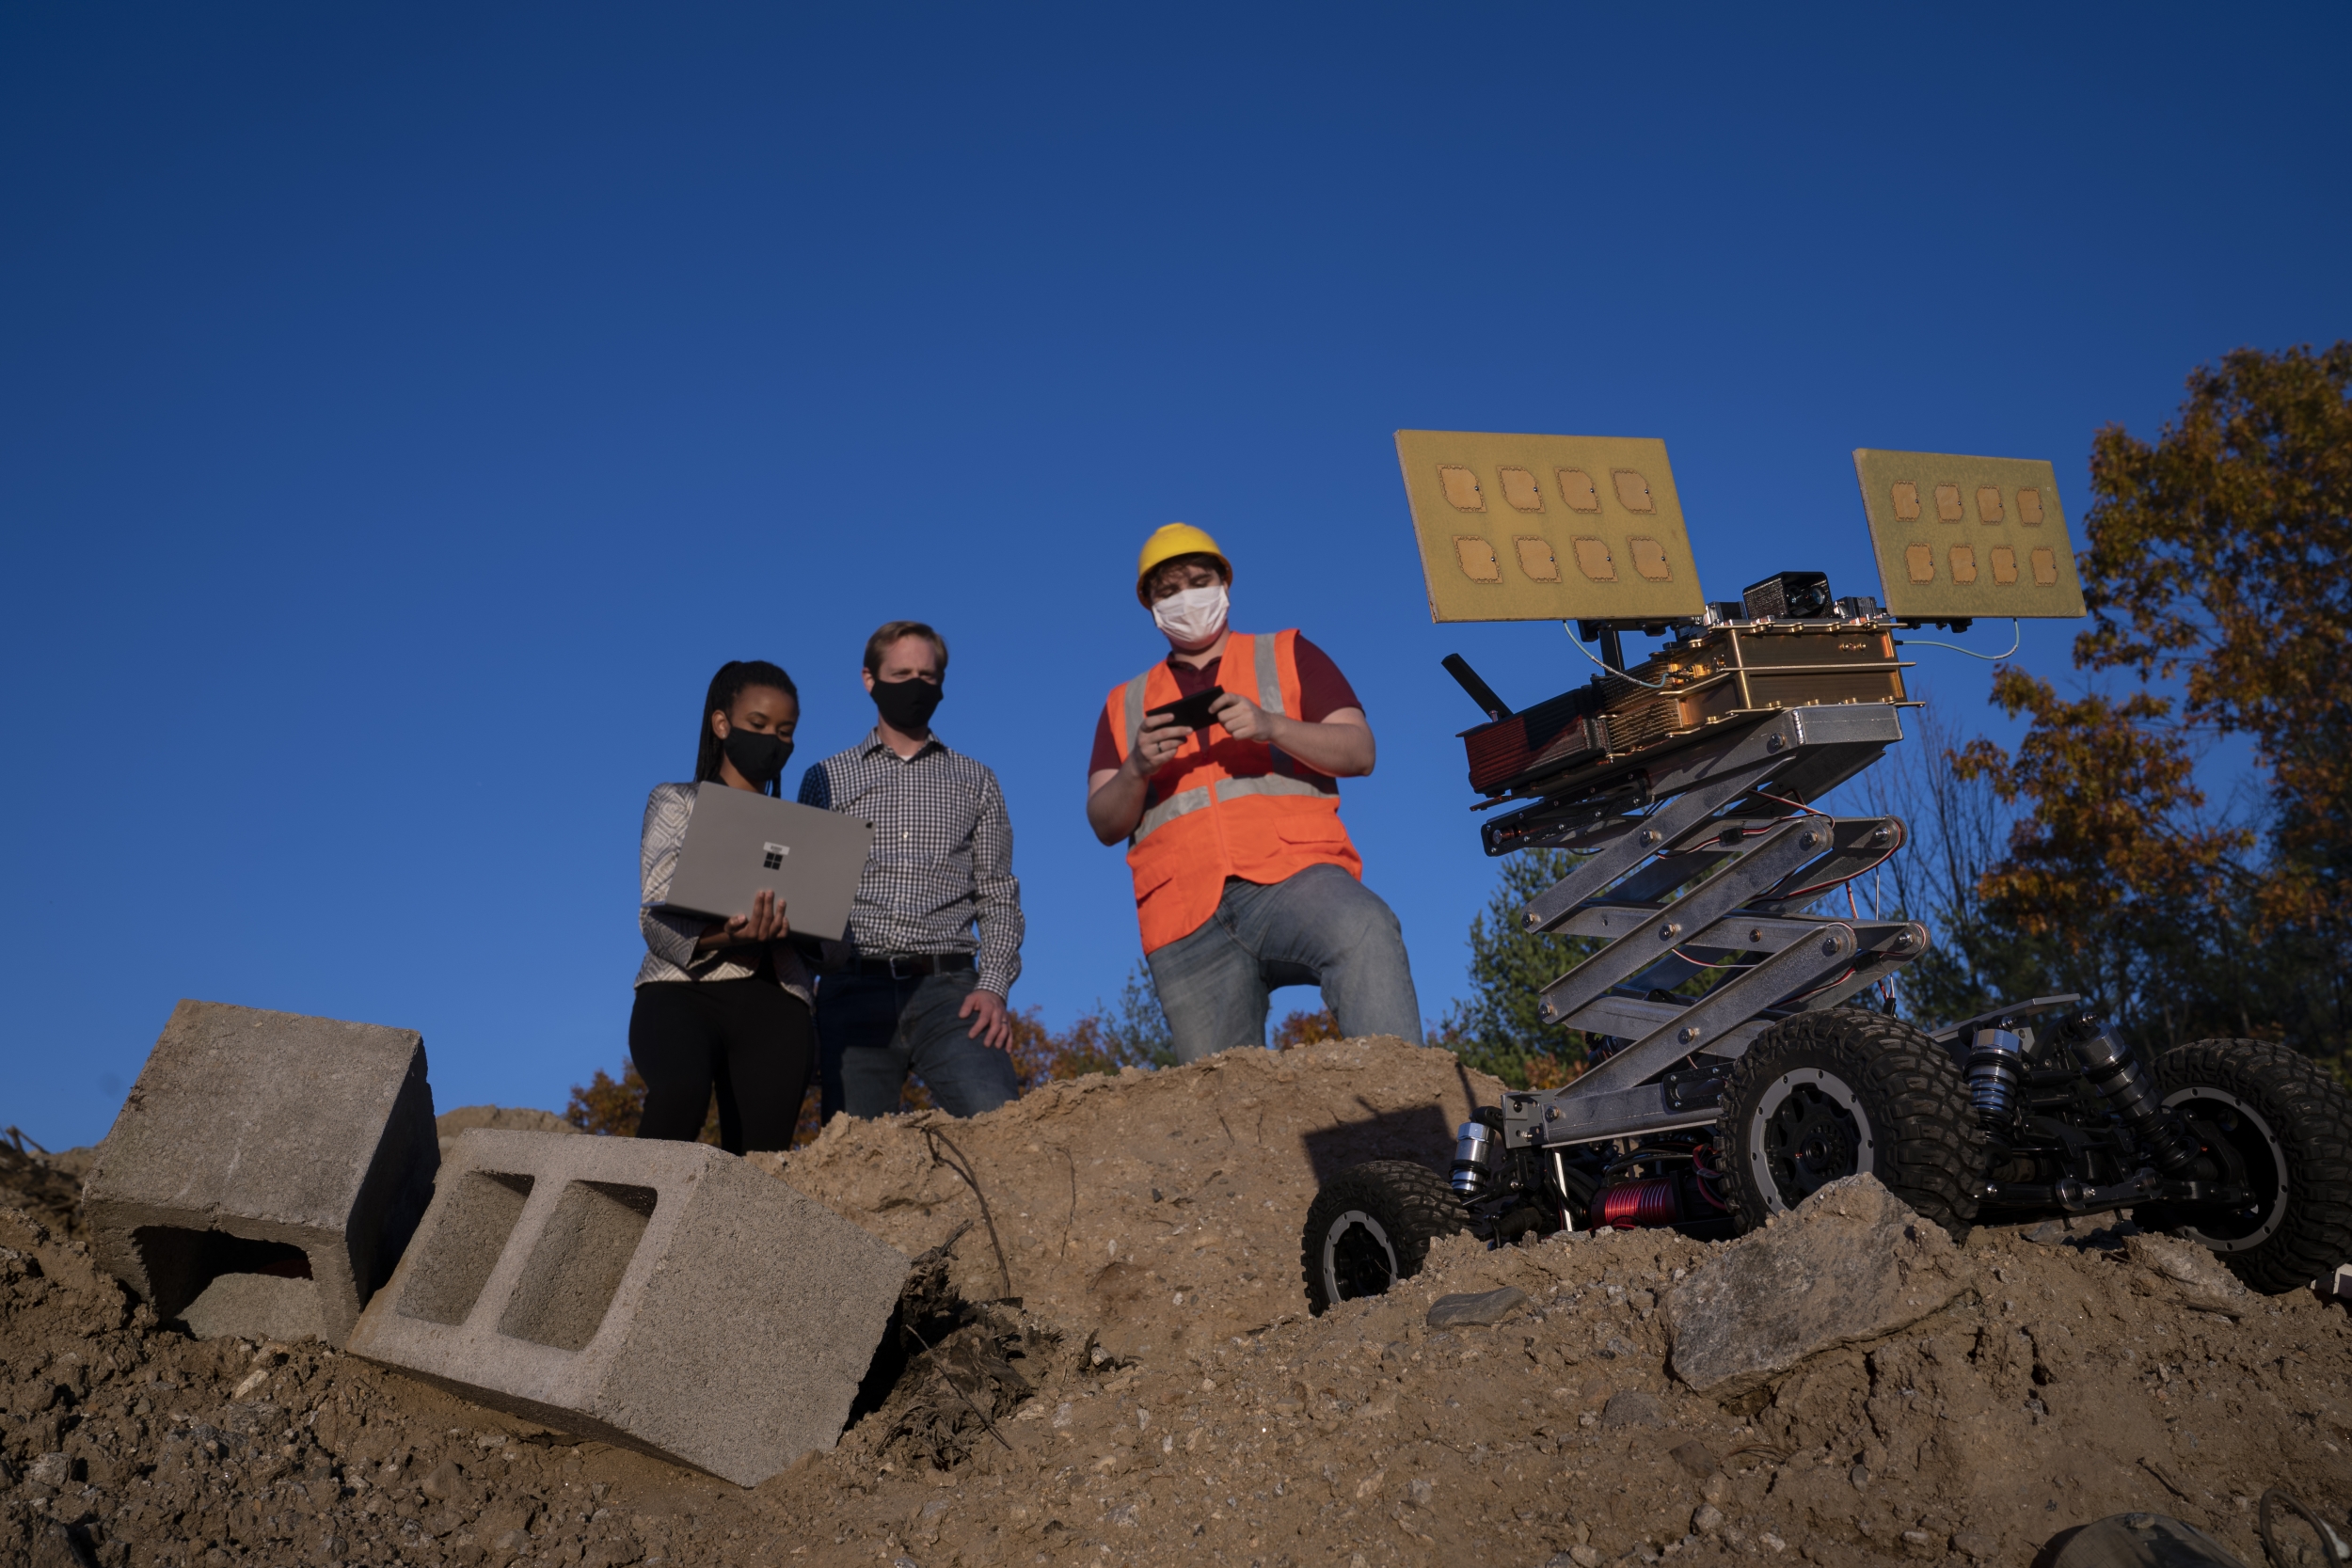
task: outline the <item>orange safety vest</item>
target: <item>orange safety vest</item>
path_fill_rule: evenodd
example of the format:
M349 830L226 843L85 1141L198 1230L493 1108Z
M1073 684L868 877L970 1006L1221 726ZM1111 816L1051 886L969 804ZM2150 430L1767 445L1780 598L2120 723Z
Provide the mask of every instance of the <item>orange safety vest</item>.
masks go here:
M1152 779L1127 856L1133 876L1143 947L1147 954L1199 928L1215 913L1229 877L1271 885L1316 864L1336 864L1360 879L1361 860L1338 816L1338 782L1265 743L1235 739L1219 724L1195 732ZM1301 706L1294 629L1269 635L1232 634L1221 656L1218 687L1249 699L1268 713L1296 716ZM1176 678L1165 660L1110 691L1106 704L1107 721L1122 763L1134 746L1147 710L1180 699Z

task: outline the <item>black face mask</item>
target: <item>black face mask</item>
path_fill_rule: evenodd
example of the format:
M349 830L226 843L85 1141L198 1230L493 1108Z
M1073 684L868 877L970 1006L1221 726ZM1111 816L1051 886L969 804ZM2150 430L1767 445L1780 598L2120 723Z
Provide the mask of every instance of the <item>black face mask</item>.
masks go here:
M901 734L914 735L924 731L944 695L942 688L927 680L912 677L897 682L875 681L872 695L882 718Z
M793 742L775 735L755 732L735 726L722 741L722 748L727 761L747 780L755 785L764 786L779 778L794 749Z

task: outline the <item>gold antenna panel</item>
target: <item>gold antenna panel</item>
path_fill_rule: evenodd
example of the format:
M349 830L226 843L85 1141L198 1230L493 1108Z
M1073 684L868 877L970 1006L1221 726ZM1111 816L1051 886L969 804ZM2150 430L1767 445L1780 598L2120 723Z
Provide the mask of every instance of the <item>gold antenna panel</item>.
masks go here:
M1859 449L1853 454L1889 613L1899 619L2081 618L2086 608L2051 462Z
M1434 621L1575 620L1651 623L1701 615L1705 603L1663 442L1658 439L1400 430L1395 438Z

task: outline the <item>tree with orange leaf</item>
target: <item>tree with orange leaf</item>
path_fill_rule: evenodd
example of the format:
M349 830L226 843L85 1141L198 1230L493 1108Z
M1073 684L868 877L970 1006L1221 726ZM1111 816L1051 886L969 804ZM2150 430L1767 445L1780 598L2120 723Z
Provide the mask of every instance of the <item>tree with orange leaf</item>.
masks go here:
M1983 872L1977 886L1983 919L1996 931L2012 930L2039 944L2053 971L2049 983L2091 996L2129 1026L2149 1010L2173 1033L2189 1022L2189 997L2215 989L2204 973L2234 936L2241 857L2253 839L2247 830L2207 823L2186 739L2168 725L2170 702L2142 691L2118 702L2095 693L2069 703L2046 682L2005 667L1995 675L1994 700L2011 713L2030 714L2030 727L2013 757L1980 737L1950 756L1959 778L1984 780L2003 803L2023 807L2003 860Z
M2018 812L2004 856L1984 868L1973 890L1978 905L1954 922L1964 969L2008 972L2007 994L2023 983L2084 991L2125 1023L2168 1042L2212 1034L2269 1035L2330 1058L2345 1052L2352 903L2352 686L2344 673L2352 614L2352 343L2325 350L2238 351L2189 376L2187 401L2153 444L2110 425L2094 437L2087 548L2078 562L2093 623L2074 642L2078 670L2128 673L2141 688L2119 699L2093 692L2073 701L2014 668L1997 673L1993 700L2030 724L2013 757L1985 739L1947 753L1959 779L1980 781ZM2201 751L2225 735L2247 738L2263 783L2260 819L2245 825L2212 821L2194 772Z

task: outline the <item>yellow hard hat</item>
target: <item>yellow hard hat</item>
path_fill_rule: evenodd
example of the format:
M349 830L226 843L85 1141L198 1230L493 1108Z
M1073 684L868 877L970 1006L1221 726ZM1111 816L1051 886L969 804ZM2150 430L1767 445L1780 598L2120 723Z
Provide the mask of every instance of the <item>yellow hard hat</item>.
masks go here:
M1145 582L1157 566L1176 557L1194 554L1206 554L1214 557L1223 565L1229 581L1232 575L1231 562L1212 537L1202 530L1180 521L1160 527L1147 540L1140 554L1137 568L1136 592L1139 601L1150 604L1145 595Z

